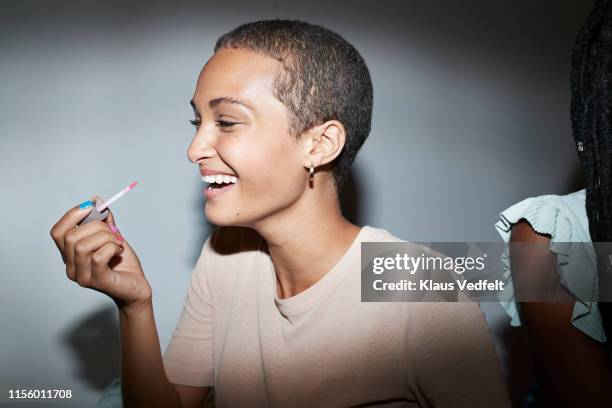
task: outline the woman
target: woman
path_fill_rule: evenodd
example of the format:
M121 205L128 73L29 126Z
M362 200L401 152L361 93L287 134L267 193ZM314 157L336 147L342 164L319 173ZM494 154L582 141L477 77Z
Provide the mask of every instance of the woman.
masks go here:
M247 23L222 36L216 43L215 53L201 71L191 103L195 114L196 133L187 153L190 161L198 166L202 179L209 184L205 190L207 219L218 226L206 241L193 272L182 315L166 351L162 357L151 306L152 292L129 243L116 240L108 228L114 225L114 217L73 228L89 211L75 206L50 231L65 259L69 278L110 295L119 306L122 349L122 393L126 406L199 406L213 386L217 406L470 406L508 406L508 401L493 343L477 303L360 303L360 243L366 241L402 241L383 229L352 224L341 215L338 196L354 158L370 132L373 94L368 68L357 50L335 32L300 21L272 20Z
M598 257L592 245L563 245L564 242L611 242L612 191L610 185L612 148L611 115L612 47L612 8L609 1L597 1L585 24L578 35L573 53L571 78L572 86L572 126L587 184L587 188L564 196L550 195L528 198L502 212L501 219L496 225L504 240L517 245L510 245L510 258L506 260L506 267L511 268L512 278L500 298L514 325L524 325L538 379L542 403L556 407L597 406L612 406L612 372L607 341L611 334L606 324L609 320L608 303L596 303L593 294L603 289L609 272L604 264L598 265ZM550 277L562 288L556 303L535 302L515 302L515 297L525 298L527 288L535 286L534 280L550 282ZM531 245L529 250L519 249L527 243Z

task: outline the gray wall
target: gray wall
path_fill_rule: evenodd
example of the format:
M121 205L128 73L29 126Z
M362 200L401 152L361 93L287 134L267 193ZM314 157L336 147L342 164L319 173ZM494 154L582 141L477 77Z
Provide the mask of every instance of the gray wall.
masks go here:
M195 166L187 162L186 151L192 137L190 100L199 70L211 54L215 38L241 23L262 18L298 18L327 26L344 36L361 51L370 68L376 92L372 133L355 162L352 181L345 196L347 214L355 222L384 228L409 241L499 241L493 226L499 211L524 197L548 193L565 193L580 188L578 165L570 130L568 74L570 47L592 1L390 1L212 2L105 1L3 1L0 5L0 117L1 270L4 281L0 288L0 403L10 388L72 388L74 406L92 405L104 385L118 375L120 349L113 301L98 292L84 289L67 279L60 257L48 234L52 225L70 207L97 193L106 198L136 179L141 185L114 206L118 226L138 253L155 293L154 305L162 349L166 347L180 312L191 270L210 229L203 212L202 185ZM495 305L487 305L488 319L502 341L507 321ZM501 356L506 359L504 344L499 344Z

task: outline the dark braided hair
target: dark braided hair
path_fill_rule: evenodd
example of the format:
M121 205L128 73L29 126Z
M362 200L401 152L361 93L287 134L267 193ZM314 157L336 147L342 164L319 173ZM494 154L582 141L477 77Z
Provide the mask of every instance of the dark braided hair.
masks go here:
M572 127L586 181L586 208L589 224L589 230L592 242L612 242L612 133L611 129L612 51L612 9L610 0L596 0L594 7L577 36L572 55L571 86L572 97L571 102L571 113ZM612 341L612 329L611 324L612 312L611 303L599 301L598 305L608 341ZM609 281L609 275L612 271L607 269L608 261L604 262L602 257L598 256L598 265L600 288Z

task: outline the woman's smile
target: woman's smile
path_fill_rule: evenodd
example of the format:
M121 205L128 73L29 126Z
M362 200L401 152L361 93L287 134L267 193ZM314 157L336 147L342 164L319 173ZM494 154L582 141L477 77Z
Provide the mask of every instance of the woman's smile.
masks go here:
M204 194L207 199L214 197L228 190L238 182L238 178L235 174L208 169L200 169L201 176L201 180L208 184L204 191Z
M234 176L224 175L211 175L207 176L202 176L202 181L209 184L204 190L204 194L207 199L218 196L224 192L229 191L238 182L238 178Z

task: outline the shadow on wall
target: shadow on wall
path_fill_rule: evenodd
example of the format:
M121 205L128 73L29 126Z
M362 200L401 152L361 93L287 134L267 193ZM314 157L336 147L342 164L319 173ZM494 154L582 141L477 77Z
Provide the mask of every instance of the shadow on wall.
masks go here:
M361 199L361 191L359 188L359 184L355 180L355 172L351 169L343 189L340 193L340 202L343 215L352 223L361 226L368 221L363 219L362 213L360 205Z
M76 323L61 335L61 342L71 353L76 366L75 376L97 391L101 391L112 381L120 375L120 337L119 328L117 323L118 319L115 307L108 306L84 317Z
M584 174L581 166L576 166L566 183L567 188L564 194L568 194L572 192L578 191L585 188L585 183Z

